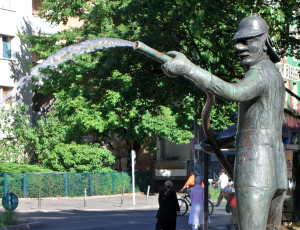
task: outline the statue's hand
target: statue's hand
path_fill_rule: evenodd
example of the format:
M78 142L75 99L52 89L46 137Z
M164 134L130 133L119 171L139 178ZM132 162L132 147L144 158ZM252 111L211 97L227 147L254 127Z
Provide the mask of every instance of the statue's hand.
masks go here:
M175 51L171 51L166 54L175 59L171 60L173 61L169 61L162 65L162 69L166 75L167 75L174 78L188 73L190 67L190 63L191 63L186 57L185 55L179 52Z
M210 154L214 154L214 150L210 142L206 139L205 139L200 142L200 146L202 150L203 151Z
M234 125L223 131L218 133L214 133L214 136L217 143L220 148L222 148L234 143L235 141L237 131L237 127L235 123ZM214 151L213 147L210 142L206 139L205 139L200 142L200 146L203 151L210 154L214 153Z

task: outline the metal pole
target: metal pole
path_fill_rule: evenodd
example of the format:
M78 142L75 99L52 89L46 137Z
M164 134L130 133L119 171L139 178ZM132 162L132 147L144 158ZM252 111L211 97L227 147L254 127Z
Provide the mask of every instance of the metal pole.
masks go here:
M148 185L147 194L146 200L146 204L148 204L148 200L150 188L150 185Z
M68 175L69 174L65 173L65 189L66 197L68 197Z
M194 136L198 141L198 134L197 119L197 106L196 95L195 98L195 106L194 110L195 114L194 119ZM198 168L199 152L200 151L196 150L195 153L197 157L197 159L194 155L194 172L199 170ZM194 90L196 93L196 88Z
M124 186L123 188L121 200L121 208L123 206L124 194Z
M41 189L39 189L39 194L38 207L39 211L41 208Z
M23 176L23 197L26 198L27 189L26 184L26 173L24 173Z
M114 173L112 171L112 193L114 196Z
M91 197L92 195L92 180L91 173L89 173L89 191Z
M86 209L86 187L84 190L84 209Z
M204 230L208 230L208 154L204 152Z
M194 120L194 136L199 142L198 135L198 130L197 113L197 96L196 98L197 87L194 88L195 96L195 102L194 113L195 111ZM195 153L197 156L197 158L194 157L194 171L199 171L198 164L200 151L196 150ZM195 47L193 49L194 57L194 61L196 64L197 60L197 52Z
M135 181L134 166L134 162L135 156L136 154L134 150L131 151L132 167L132 185L133 201L133 206L135 206Z
M8 194L8 203L9 209L11 212L11 197L9 192Z
M7 192L7 173L4 173L4 194L8 193Z

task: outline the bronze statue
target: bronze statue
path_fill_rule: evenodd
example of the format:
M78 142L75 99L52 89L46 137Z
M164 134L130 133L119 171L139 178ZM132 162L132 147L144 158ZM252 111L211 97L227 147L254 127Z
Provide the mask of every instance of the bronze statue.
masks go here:
M241 230L266 230L281 229L282 206L287 190L287 172L282 140L282 120L285 97L285 88L282 76L274 64L281 60L272 48L266 21L255 13L241 21L238 30L233 39L237 41L235 47L242 64L247 67L247 72L245 77L237 83L228 83L193 64L181 53L174 51L166 53L173 58L161 66L167 76L174 77L183 76L202 90L213 94L223 99L239 103L238 121L236 143L236 157L233 177L235 185L239 225Z

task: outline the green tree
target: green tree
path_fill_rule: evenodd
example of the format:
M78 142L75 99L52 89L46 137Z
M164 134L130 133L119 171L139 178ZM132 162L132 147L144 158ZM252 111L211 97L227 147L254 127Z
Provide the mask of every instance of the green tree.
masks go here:
M32 126L30 119L26 112L28 108L25 106L16 106L11 108L8 112L3 110L0 113L0 120L4 122L0 122L0 131L7 134L7 138L0 141L0 147L1 153L0 158L0 162L9 162L33 164L38 164L44 167L55 171L68 172L102 172L113 171L110 167L114 162L114 158L109 150L103 148L98 144L91 144L85 143L77 144L69 141L66 128L52 112L49 113L38 121L38 126L36 127Z
M38 51L43 59L65 46L77 43L84 40L99 37L108 37L119 38L135 41L139 40L150 46L163 52L174 50L182 52L198 65L229 82L235 82L243 77L245 70L240 64L233 48L234 44L232 38L237 29L240 20L251 13L258 13L267 20L270 26L270 30L277 48L283 56L285 44L294 45L287 28L291 20L294 9L298 9L298 3L291 1L277 1L267 2L250 0L238 1L218 1L213 4L209 1L182 0L172 1L153 0L149 1L129 0L95 0L91 1L83 0L66 0L62 1L44 0L41 15L54 24L67 23L70 17L76 17L85 22L81 28L71 28L56 34L44 36L23 36L32 46L31 51ZM129 153L131 149L138 151L145 142L146 137L152 138L154 134L160 138L166 138L177 143L187 143L191 137L192 122L194 115L200 120L200 114L205 100L205 94L195 89L193 85L182 78L170 79L163 74L158 63L129 49L109 49L88 54L84 54L76 58L76 63L69 61L60 66L60 72L48 69L41 71L49 76L42 87L36 88L38 92L56 97L55 114L64 125L68 134L69 143L73 141L80 143L84 134L92 134L94 143L108 140L112 134L117 135L127 143L125 151ZM236 104L217 99L212 114L212 128L217 131L223 130L233 123L233 115L237 108ZM194 113L195 104L198 106ZM66 43L58 43L62 40Z
M277 51L282 57L287 56L294 56L300 60L300 52L296 52L299 50L300 39L295 36L298 32L300 28L299 17L300 2L292 0L274 0L270 1L258 0L249 0L227 1L223 0L212 3L207 0L200 1L190 0L175 0L179 6L180 13L191 22L190 29L194 37L198 41L197 46L202 52L203 49L217 59L217 63L224 65L226 70L234 69L229 66L239 66L232 49L234 44L232 39L237 30L240 21L251 14L256 13L265 19L269 26L269 31ZM200 63L201 66L206 63Z
M27 108L26 106L16 106L11 108L8 112L4 111L5 110L0 111L0 131L6 134L6 138L1 140L0 141L0 161L2 162L23 163L27 163L34 153L34 143L36 139L34 134L35 130L34 128L31 128L31 124L29 116L26 114Z
M103 149L99 144L87 145L79 145L73 142L71 144L67 144L61 143L55 146L51 154L48 158L43 161L47 167L57 171L80 172L107 172L112 171L109 166L114 163L114 157L108 149Z
M137 53L133 53L132 50L115 49L83 55L77 58L77 63L68 62L61 66L61 73L51 70L44 70L44 74L49 73L49 79L44 81L44 85L37 91L46 94L55 95L56 99L55 108L55 115L67 126L68 139L80 143L84 134L93 134L93 142L99 143L108 140L113 133L126 142L126 147L124 152L128 153L133 149L137 152L144 143L146 136L152 138L154 134L160 138L166 138L177 143L187 143L192 136L191 129L191 122L193 118L194 96L190 92L194 88L184 80L173 81L163 75L159 64ZM44 58L66 45L72 44L84 40L97 37L105 37L126 38L131 41L142 37L134 32L135 28L128 28L124 25L115 25L114 13L117 6L120 2L108 1L95 1L91 8L81 1L85 12L90 12L82 14L67 1L57 4L53 1L45 1L44 6L48 13L47 19L55 23L66 22L67 18L55 17L55 13L70 11L68 16L77 15L85 22L82 28L75 28L40 39L36 37L24 36L33 46L32 51L37 50ZM168 29L164 30L158 33L167 38ZM66 40L66 44L56 45L59 40ZM172 45L177 44L172 37ZM169 23L174 24L170 17ZM155 42L152 37L152 45ZM48 12L56 12L52 14Z

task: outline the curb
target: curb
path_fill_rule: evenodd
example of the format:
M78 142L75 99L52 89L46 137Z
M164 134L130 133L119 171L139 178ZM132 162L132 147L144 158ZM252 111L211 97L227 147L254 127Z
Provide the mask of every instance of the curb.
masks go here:
M158 209L159 207L159 205L151 205L149 206L132 207L124 208L126 207L121 207L113 209L78 209L74 208L68 209L62 209L44 210L31 210L33 209L27 210L16 210L16 212L24 212L28 213L39 212L70 212L74 211L78 212L83 211L83 212L90 211L113 211L130 210L138 210L151 209L153 208ZM0 230L2 230L1 227Z
M42 227L44 226L43 222L32 222L30 223L17 225L13 225L5 227L0 227L0 230L17 230L30 229L35 228Z
M79 200L84 199L84 196L79 196L81 197L43 197L40 199L45 200ZM92 199L107 198L116 197L120 197L123 195L121 194L115 194L113 195L104 195L90 196L86 196L86 199ZM20 200L38 200L38 198L36 197L34 198L17 198ZM140 192L134 194L137 196L147 196L144 193ZM132 197L134 195L131 193L124 193L124 196L128 196ZM153 196L159 196L157 195L150 195Z

